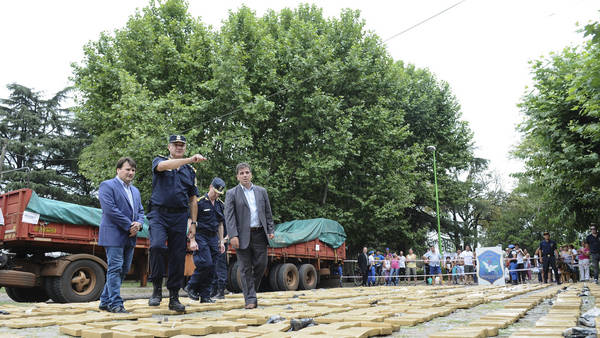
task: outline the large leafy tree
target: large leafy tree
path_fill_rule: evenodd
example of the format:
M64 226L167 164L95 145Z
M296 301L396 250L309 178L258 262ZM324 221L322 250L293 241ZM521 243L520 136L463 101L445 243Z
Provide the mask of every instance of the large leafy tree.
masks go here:
M427 228L407 217L408 210L432 204L433 191L430 185L422 192L420 181L433 179L424 148L435 139L443 151L442 164L454 167L470 156L470 131L459 119L459 108L447 85L437 80L428 72L393 62L378 37L366 31L357 11L345 10L336 18L326 18L319 8L304 5L294 10L271 11L259 18L248 7L232 12L218 32L212 32L188 14L185 1L171 0L157 5L153 4L131 17L125 27L86 45L84 62L74 66L74 80L80 93L78 116L96 138L84 151L80 161L85 175L97 183L109 176L112 163L121 155L131 155L138 161L138 176L143 198L148 201L150 190L150 163L155 153L165 153L166 134L184 132L190 141L189 150L200 152L210 159L197 167L201 190L205 189L214 175L222 176L230 187L236 184L234 170L236 162L247 161L252 164L256 183L268 187L277 222L301 218L327 217L338 220L346 229L350 246L377 244L398 247L405 243L424 242Z
M91 195L93 188L90 182L78 173L78 159L81 149L89 143L87 135L74 120L73 113L62 106L70 89L63 90L48 99L44 99L41 93L18 84L8 84L9 98L0 99L0 134L5 152L0 171L7 171L1 176L0 185L4 191L8 191L26 187L32 189L42 196L87 205L97 205L96 199Z
M551 55L534 62L532 68L534 85L531 91L524 96L521 106L526 118L519 128L524 137L516 152L517 155L526 161L526 175L541 190L547 213L551 215L550 221L568 228L584 229L591 221L597 221L600 214L598 207L600 200L600 163L598 159L600 146L600 23L586 25L584 31L590 38L583 46L566 48L560 53Z

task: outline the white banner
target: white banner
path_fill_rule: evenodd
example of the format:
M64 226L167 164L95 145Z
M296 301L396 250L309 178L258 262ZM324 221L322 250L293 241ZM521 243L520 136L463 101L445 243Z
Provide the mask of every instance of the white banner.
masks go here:
M0 225L4 225L5 224L4 221L3 213L1 207L0 210Z
M40 214L28 211L24 211L22 216L22 220L20 220L24 223L37 224L39 220Z
M485 248L476 248L477 264L476 274L477 273L479 285L505 285L505 273L503 255L504 253L502 249L498 247L487 247Z

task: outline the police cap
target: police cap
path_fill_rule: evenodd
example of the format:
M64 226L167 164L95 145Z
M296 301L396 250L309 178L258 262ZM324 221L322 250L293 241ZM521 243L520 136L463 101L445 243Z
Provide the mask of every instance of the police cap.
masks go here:
M181 135L170 135L169 138L169 143L180 142L185 144L186 143L186 139L185 136Z
M223 194L225 189L225 183L221 178L217 177L216 177L212 180L211 184L214 190L219 194Z

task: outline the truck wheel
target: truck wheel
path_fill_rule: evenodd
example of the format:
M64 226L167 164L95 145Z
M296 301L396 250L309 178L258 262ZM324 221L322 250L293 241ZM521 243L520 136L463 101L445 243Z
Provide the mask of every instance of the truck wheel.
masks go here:
M272 266L269 271L269 287L270 285L272 291L280 291L280 289L278 285L277 276L278 278L278 272L282 264L279 264L279 263Z
M88 302L97 300L102 292L105 282L105 274L103 269L97 262L85 259L72 262L68 265L61 276L56 278L51 279L52 283L52 290L51 294L55 295L57 299L55 301L63 303L80 302Z
M315 289L317 285L318 279L317 273L315 267L311 264L301 264L299 271L299 288L303 290L308 290Z
M35 302L46 302L49 298L44 289L40 287L26 288L6 287L6 292L9 297L13 300L17 302L28 302L26 303Z
M232 264L231 272L229 276L232 289L233 292L238 293L242 291L241 270L240 264L238 260L237 259L233 265Z
M294 291L298 289L299 279L299 275L297 267L293 264L289 263L284 263L279 269L277 274L278 276L277 280L280 290L285 291Z
M63 301L59 297L54 291L54 280L58 279L60 277L53 277L49 276L51 277L44 277L42 280L42 284L45 291L53 302L58 303L62 303Z

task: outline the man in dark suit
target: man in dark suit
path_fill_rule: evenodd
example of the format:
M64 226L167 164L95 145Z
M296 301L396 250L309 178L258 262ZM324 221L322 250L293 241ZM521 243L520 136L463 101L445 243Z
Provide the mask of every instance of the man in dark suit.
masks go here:
M358 259L358 263L359 267L362 277L362 282L361 286L367 286L368 278L369 267L368 262L367 247L363 247L363 251L359 254Z
M139 190L131 184L136 172L136 164L134 160L128 157L124 157L118 160L116 167L116 177L101 183L99 189L99 198L102 210L98 244L105 248L108 263L108 267L105 286L101 295L99 309L117 313L126 313L120 293L121 284L130 267L136 242L137 232L141 230L144 219L144 212L141 202L141 198Z
M268 242L267 237L271 239L274 237L274 226L269 198L266 189L252 184L252 172L248 163L239 163L236 167L236 177L240 184L227 191L225 206L225 222L231 245L236 251L237 258L240 262L242 277L242 288L247 309L257 308L257 301L256 292L259 288L261 280L267 266L267 248Z

